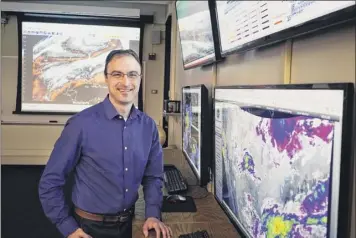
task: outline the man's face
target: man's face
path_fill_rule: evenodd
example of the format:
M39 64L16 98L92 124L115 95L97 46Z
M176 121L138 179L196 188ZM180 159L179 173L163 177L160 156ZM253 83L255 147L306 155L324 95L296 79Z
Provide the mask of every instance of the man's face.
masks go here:
M134 100L138 93L141 80L141 69L140 65L135 58L129 55L125 55L119 56L113 58L108 65L107 70L106 83L108 87L109 91L109 95L117 102L121 104L130 104L134 102Z

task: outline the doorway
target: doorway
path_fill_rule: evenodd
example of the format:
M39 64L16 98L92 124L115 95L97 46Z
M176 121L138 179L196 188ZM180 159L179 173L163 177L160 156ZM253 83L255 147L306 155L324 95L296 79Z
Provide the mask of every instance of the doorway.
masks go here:
M165 55L164 76L164 84L163 103L164 101L165 100L169 100L170 80L170 73L171 53L171 35L172 21L172 17L170 14L167 19L165 25L165 30L166 28L165 35ZM167 147L168 145L168 118L164 116L163 117L163 128L166 134L166 140L164 144L163 143L163 148Z

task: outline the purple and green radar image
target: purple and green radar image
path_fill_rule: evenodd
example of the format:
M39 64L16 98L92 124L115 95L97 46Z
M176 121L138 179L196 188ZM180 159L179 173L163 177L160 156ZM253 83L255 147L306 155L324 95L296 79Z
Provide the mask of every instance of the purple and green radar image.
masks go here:
M289 114L285 117L263 117L257 116L237 106L222 108L222 125L223 193L223 201L229 208L248 235L255 238L265 237L270 238L312 238L327 237L328 219L328 208L330 188L334 132L336 121L327 120L315 117L294 115Z
M200 129L199 120L200 114L193 109L199 107L199 101L198 94L192 93L184 93L183 108L183 149L186 153L195 168L198 174L200 170Z

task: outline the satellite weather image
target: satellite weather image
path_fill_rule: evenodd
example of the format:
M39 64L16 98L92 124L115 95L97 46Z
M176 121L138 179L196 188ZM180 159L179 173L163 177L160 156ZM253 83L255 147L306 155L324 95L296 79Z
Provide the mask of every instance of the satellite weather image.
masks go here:
M208 5L206 1L180 1L177 7L178 15L179 32L180 36L183 59L184 64L188 64L194 61L207 56L214 54L214 46L213 37Z
M188 154L189 158L194 165L199 174L200 168L200 124L199 122L200 114L198 109L200 104L199 102L200 98L198 93L183 93L184 97L183 104L183 150Z
M332 153L332 146L334 134L335 121L328 120L307 116L297 116L285 113L286 116L267 117L258 116L235 104L226 103L221 112L221 135L222 147L221 151L223 176L222 181L222 199L244 228L250 237L258 238L262 237L297 238L318 238L327 236L328 212L330 185ZM272 116L279 113L268 111Z
M85 36L81 37L63 36L59 35L42 38L33 48L33 62L32 73L33 77L32 98L33 101L54 101L62 103L77 103L84 102L90 104L94 104L102 100L106 93L103 89L103 95L98 95L98 92L94 93L89 91L96 91L101 88L105 89L105 80L103 72L106 56L112 50L117 49L121 49L122 45L119 39L110 39L106 38ZM93 94L99 96L93 98ZM85 89L82 93L80 89Z

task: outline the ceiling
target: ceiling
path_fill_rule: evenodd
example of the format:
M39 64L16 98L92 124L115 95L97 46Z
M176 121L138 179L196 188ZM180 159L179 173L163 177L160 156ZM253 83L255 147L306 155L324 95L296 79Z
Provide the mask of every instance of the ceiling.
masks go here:
M171 1L149 1L143 0L145 1L115 1L118 2L135 3L150 4L154 4L167 5L173 2Z

